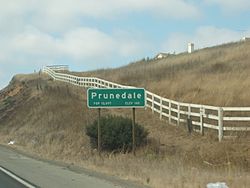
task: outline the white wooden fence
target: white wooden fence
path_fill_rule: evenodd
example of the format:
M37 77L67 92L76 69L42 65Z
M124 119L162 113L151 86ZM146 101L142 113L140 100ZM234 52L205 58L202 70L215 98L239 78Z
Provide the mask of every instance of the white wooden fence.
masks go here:
M57 66L53 65L52 66L48 66L46 67L52 69L50 70L59 71L69 71L69 66L67 65L55 65Z
M187 119L190 118L194 127L196 131L198 131L203 134L205 128L212 129L218 132L218 137L219 141L221 141L225 132L250 131L250 107L221 107L205 105L197 104L184 103L164 98L151 92L146 91L146 103L147 107L151 109L153 113L158 113L160 119L168 121L169 124L173 124L178 126L182 123L187 123ZM94 77L80 77L68 74L55 72L58 71L68 70L68 66L56 66L47 66L43 68L43 72L48 74L55 80L69 83L77 86L89 88L89 87L98 88L133 88L133 86L127 86L118 84Z

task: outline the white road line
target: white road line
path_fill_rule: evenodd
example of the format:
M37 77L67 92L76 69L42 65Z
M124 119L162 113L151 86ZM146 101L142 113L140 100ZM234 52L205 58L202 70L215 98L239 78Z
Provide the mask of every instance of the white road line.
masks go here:
M18 177L12 173L1 167L0 166L0 170L9 176L14 179L28 188L36 188L36 187L32 185L27 182L26 182L22 179Z

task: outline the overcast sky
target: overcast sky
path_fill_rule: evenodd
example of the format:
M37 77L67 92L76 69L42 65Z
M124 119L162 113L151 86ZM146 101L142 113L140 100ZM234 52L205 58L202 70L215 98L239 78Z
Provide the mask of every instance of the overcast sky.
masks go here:
M14 74L23 73L31 73L45 65L58 64L69 64L71 69L79 71L85 71L100 68L104 68L117 67L147 57L152 57L159 52L164 52L177 53L186 51L188 42L195 42L195 48L201 48L229 42L236 41L245 36L250 36L250 0L0 0L0 89L7 85Z

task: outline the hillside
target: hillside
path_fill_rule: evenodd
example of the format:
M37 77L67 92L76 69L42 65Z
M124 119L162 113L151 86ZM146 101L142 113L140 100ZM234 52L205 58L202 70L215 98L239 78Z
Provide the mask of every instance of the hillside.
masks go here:
M205 187L208 182L225 181L229 187L239 187L248 188L250 184L250 155L249 140L245 137L228 140L218 143L216 134L207 130L203 137L196 133L189 135L185 126L178 127L170 125L165 121L160 121L158 115L153 113L149 110L140 109L136 110L136 121L149 131L149 137L147 145L137 150L137 155L118 153L104 153L100 159L95 150L91 149L89 140L85 133L85 127L97 118L97 110L88 109L86 103L86 89L53 80L45 74L31 74L29 75L15 75L6 89L0 91L0 143L6 145L10 140L15 140L14 148L43 158L57 160L85 167L139 182L154 187L175 187L179 188L188 187ZM182 54L156 61L134 63L121 68L81 73L73 73L78 75L95 76L123 84L139 86L166 97L182 101L206 104L230 106L250 106L250 102L247 94L250 82L249 78L250 66L250 43L235 43L201 50L191 54ZM131 109L102 109L102 115L113 114L131 117Z
M199 50L191 54L184 53L177 55L173 55L161 60L141 61L136 63L132 63L127 66L115 69L109 69L73 74L84 76L94 76L122 84L143 87L161 96L182 102L205 104L219 106L250 106L250 98L247 96L250 91L250 42L237 42Z

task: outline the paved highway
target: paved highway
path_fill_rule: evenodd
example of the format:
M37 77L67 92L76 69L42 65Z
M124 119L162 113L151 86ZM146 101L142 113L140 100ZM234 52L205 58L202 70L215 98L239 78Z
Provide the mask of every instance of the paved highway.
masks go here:
M26 187L17 181L12 178L6 174L4 172L0 171L0 188L26 188Z
M80 168L74 167L70 167L63 164L59 165L52 162L48 162L34 159L21 154L20 153L6 147L0 146L0 166L4 167L17 175L22 178L30 182L38 187L53 188L67 188L71 187L78 188L124 188L142 188L142 186L137 185L131 182L125 181L114 177L110 177L103 175L99 173L93 172ZM3 179L8 177L3 175Z

